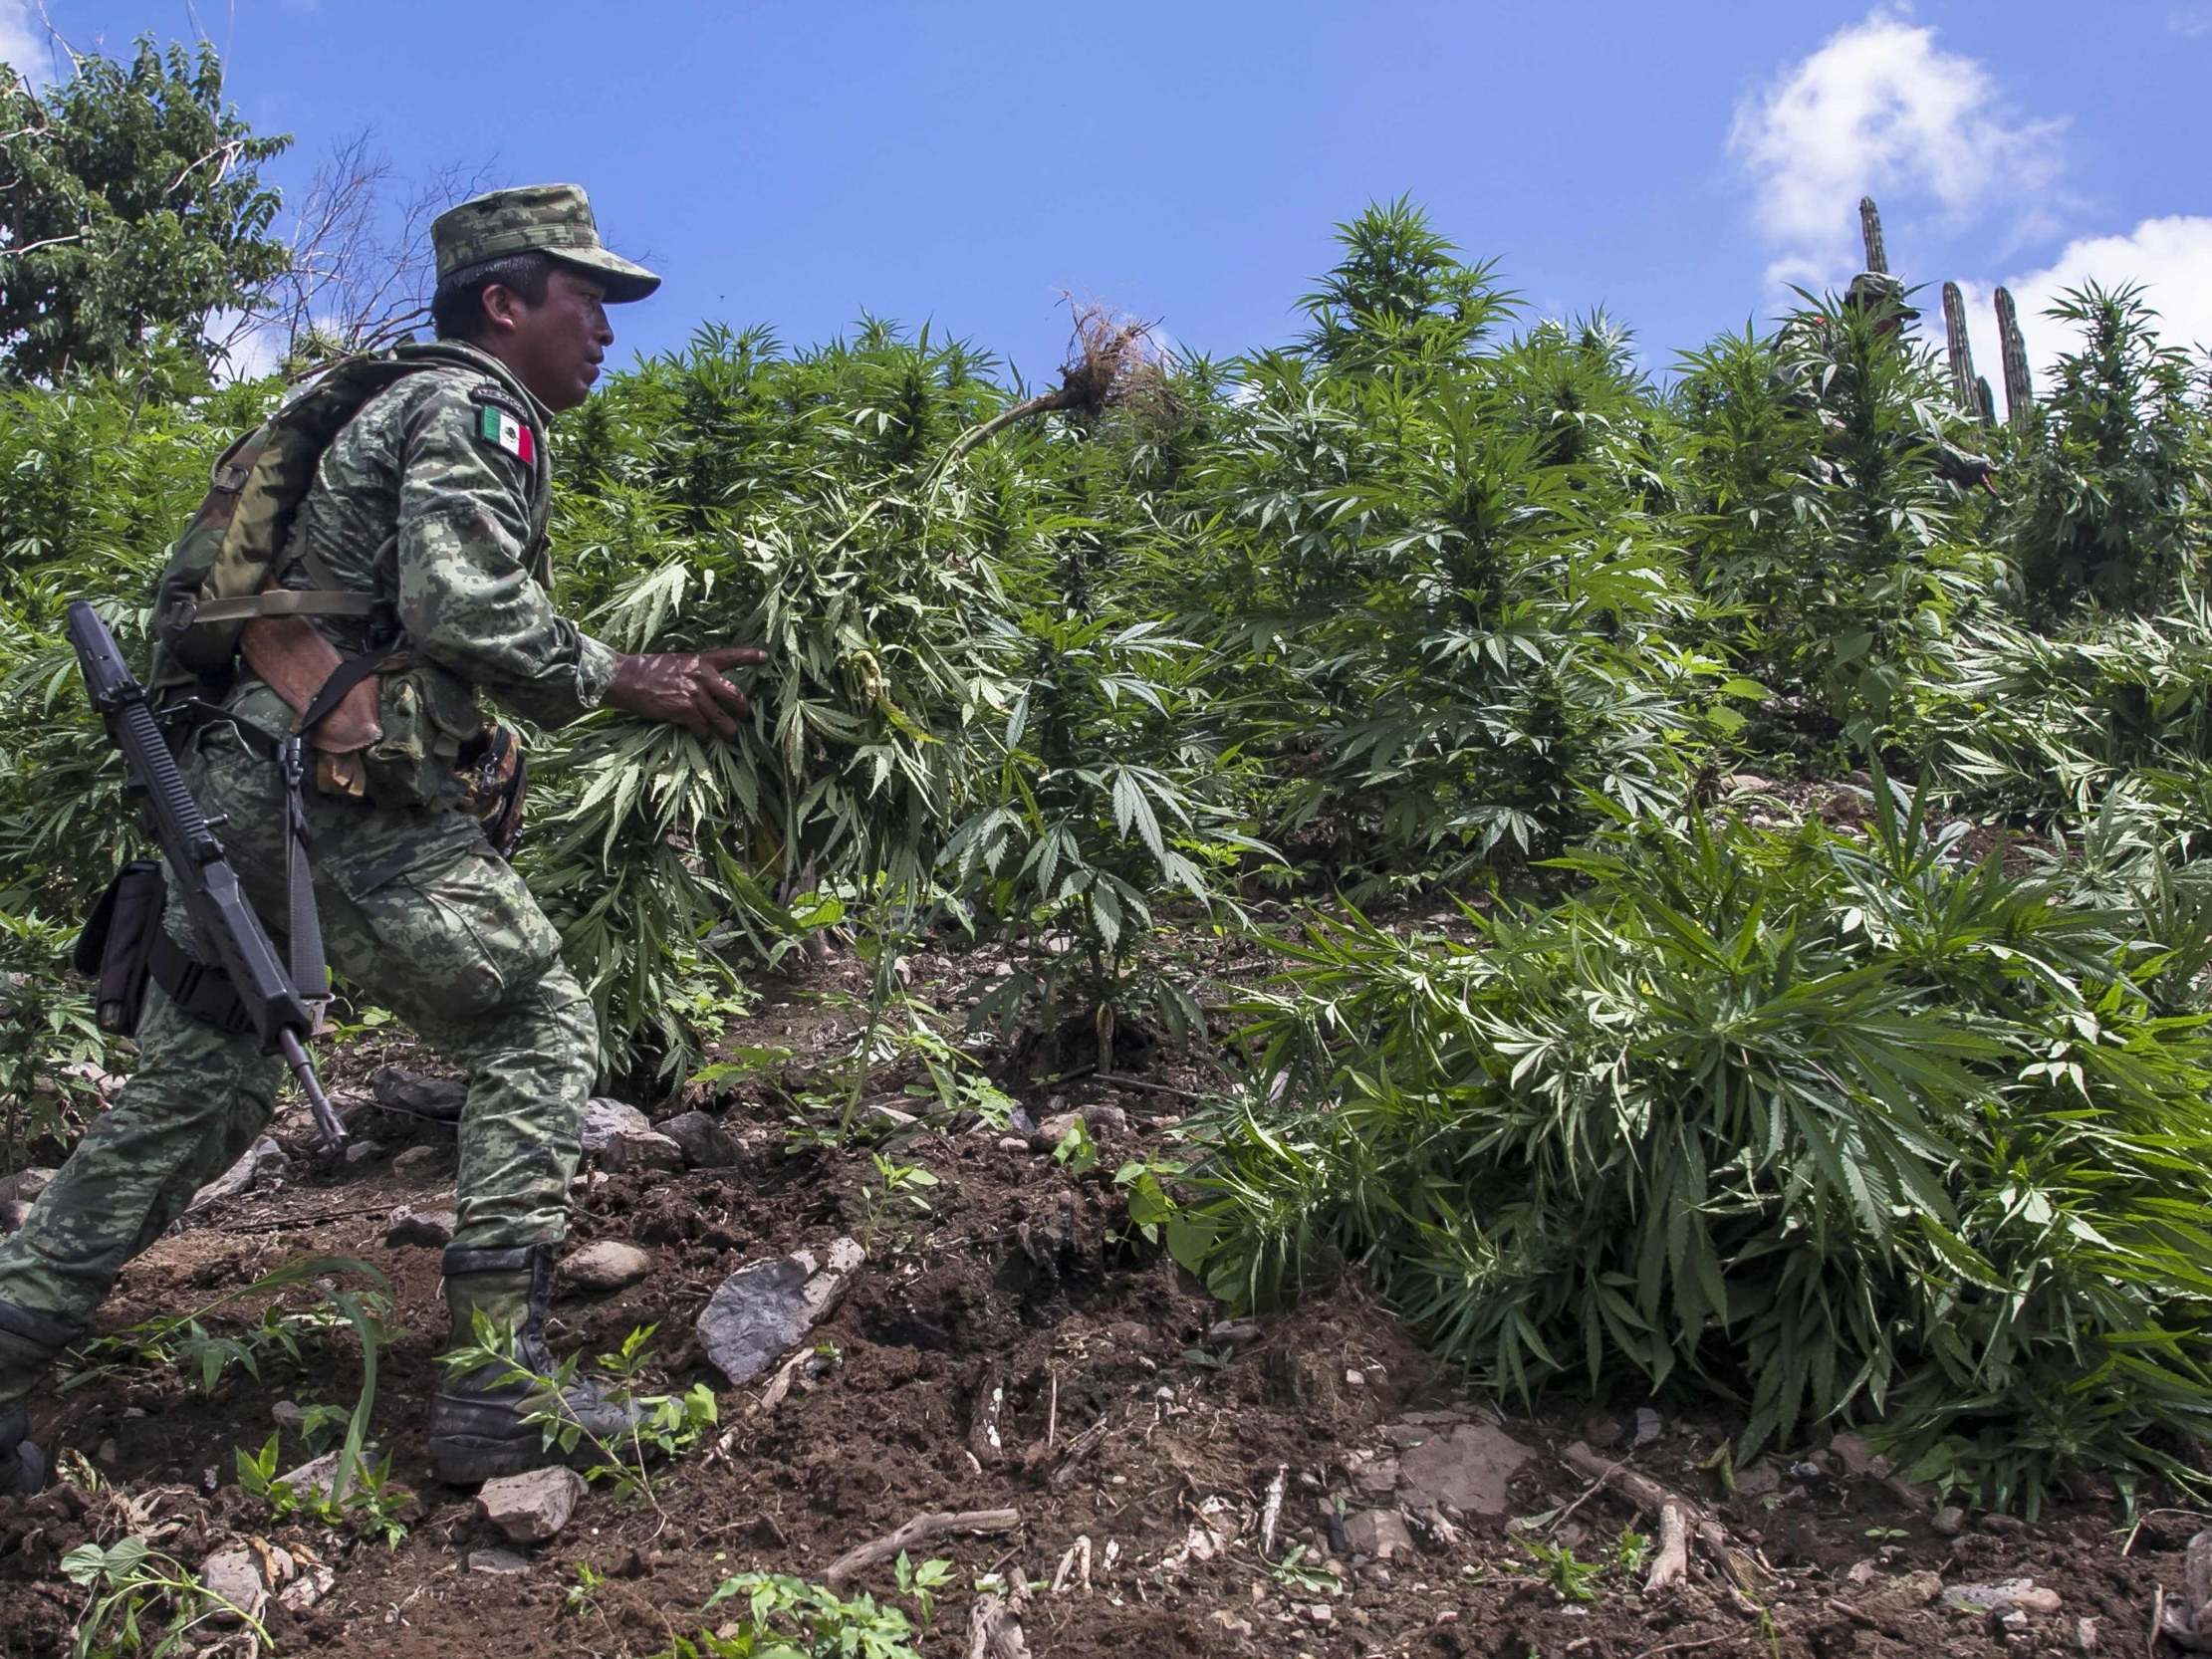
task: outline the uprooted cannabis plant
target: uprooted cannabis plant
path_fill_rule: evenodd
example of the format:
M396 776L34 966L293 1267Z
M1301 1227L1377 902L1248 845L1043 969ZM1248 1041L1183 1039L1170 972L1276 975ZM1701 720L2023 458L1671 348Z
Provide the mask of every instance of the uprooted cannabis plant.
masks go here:
M1877 778L1862 829L1752 830L1737 817L1628 820L1561 862L1587 885L1558 906L1468 916L1447 935L1390 932L1355 915L1312 923L1275 987L1248 1005L1254 1094L1215 1112L1202 1202L1182 1218L1177 1243L1221 1295L1266 1304L1346 1262L1360 1262L1438 1346L1487 1385L1525 1396L1554 1379L1599 1389L1626 1374L1741 1401L1743 1454L1821 1426L1868 1421L1911 1471L1997 1505L2028 1501L2070 1468L2162 1469L2191 1479L2188 1446L2212 1439L2212 1291L2202 1213L2212 1197L2212 1043L2195 977L2211 957L2212 883L2143 852L2126 869L2120 903L2072 894L2057 859L2009 868L2002 848L1975 858L1958 824L1936 830Z

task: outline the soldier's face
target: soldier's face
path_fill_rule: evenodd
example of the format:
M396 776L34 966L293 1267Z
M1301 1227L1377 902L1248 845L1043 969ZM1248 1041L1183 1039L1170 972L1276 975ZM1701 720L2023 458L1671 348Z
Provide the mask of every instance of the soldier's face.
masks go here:
M497 286L485 292L485 309L496 333L496 351L530 391L555 411L577 406L586 399L614 337L604 306L604 287L584 274L557 265L550 274L544 303L532 306Z

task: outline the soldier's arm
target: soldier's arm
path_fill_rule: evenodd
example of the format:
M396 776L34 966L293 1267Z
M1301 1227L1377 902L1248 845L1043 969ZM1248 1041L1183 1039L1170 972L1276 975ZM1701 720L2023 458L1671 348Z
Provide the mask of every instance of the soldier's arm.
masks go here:
M481 431L482 406L456 387L440 384L410 414L403 429L397 557L399 614L410 647L478 686L498 702L540 724L557 727L602 704L615 673L616 654L559 614L527 567L530 533L528 465Z

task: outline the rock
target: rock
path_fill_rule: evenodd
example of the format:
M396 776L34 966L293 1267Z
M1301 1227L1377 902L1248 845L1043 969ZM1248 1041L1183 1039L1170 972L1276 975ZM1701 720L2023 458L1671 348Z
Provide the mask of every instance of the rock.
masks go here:
M652 1269L652 1258L647 1252L632 1245L610 1240L590 1244L569 1257L562 1265L561 1272L565 1284L571 1289L598 1293L618 1291L643 1279Z
M356 1140L348 1144L343 1154L343 1163L349 1167L359 1167L383 1156L383 1147L374 1141Z
M25 1201L17 1199L0 1200L0 1233L13 1233L21 1230L28 1220L33 1206Z
M189 1211L195 1211L217 1202L243 1195L260 1183L276 1179L289 1169L289 1160L272 1138L265 1136L255 1142L228 1171L197 1191L187 1207Z
M1756 774L1743 773L1726 776L1720 786L1725 794L1738 794L1768 791L1774 788L1772 781Z
M1348 1541L1353 1552L1380 1561L1387 1561L1413 1552L1413 1541L1403 1516L1395 1509L1375 1509L1358 1513L1346 1521L1345 1528Z
M1354 1453L1345 1460L1346 1474L1356 1491L1372 1496L1387 1497L1396 1490L1399 1473L1398 1458L1382 1454Z
M740 1160L739 1149L713 1116L702 1110L688 1110L657 1125L657 1131L677 1143L687 1168L722 1168L735 1166Z
M1057 1149L1080 1119L1094 1139L1124 1135L1128 1132L1129 1122L1126 1111L1118 1106L1101 1103L1054 1113L1041 1120L1029 1140L1033 1150L1051 1151Z
M0 1200L16 1200L28 1205L34 1202L57 1175L58 1171L52 1168L34 1166L22 1169L0 1180Z
M259 1621L266 1609L271 1587L262 1555L243 1543L224 1548L208 1556L200 1568L200 1583L217 1600L217 1610L211 1615L213 1622L229 1625L241 1623L241 1616Z
M294 1612L302 1612L318 1603L335 1586L335 1574L332 1568L320 1562L309 1562L300 1568L299 1575L278 1594L280 1605Z
M486 1482L475 1500L479 1515L500 1531L509 1541L522 1544L538 1543L557 1536L568 1524L587 1486L581 1475L572 1469L555 1467Z
M1029 1142L1024 1136L1011 1135L998 1138L997 1145L1000 1150L1027 1154L1030 1150Z
M686 1165L682 1146L668 1136L648 1128L643 1130L623 1129L610 1136L598 1155L603 1166L612 1171L657 1170L667 1172L681 1171Z
M1661 1435L1662 1423L1659 1414L1653 1408L1645 1407L1636 1409L1632 1445L1639 1448L1655 1443Z
M820 1257L808 1250L741 1268L724 1280L695 1323L702 1350L733 1387L741 1385L767 1368L833 1308L852 1274L865 1258L860 1246L849 1238L839 1238Z
M451 1243L458 1225L457 1211L451 1210L429 1210L417 1212L403 1208L394 1212L383 1236L386 1246L442 1249Z
M1218 1321L1207 1330L1206 1342L1212 1346L1247 1344L1260 1340L1262 1328L1258 1319L1243 1318Z
M2053 1614L2061 1609L2063 1601L2058 1591L2036 1585L2032 1579L2017 1577L1992 1583L1972 1583L1949 1586L1941 1593L1946 1604L1973 1612L2000 1613L2016 1608L2031 1614Z
M1851 1433L1840 1433L1832 1437L1829 1450L1846 1477L1882 1479L1889 1475L1891 1467L1888 1460L1877 1456L1862 1437Z
M1333 1623L1335 1616L1334 1608L1327 1603L1318 1602L1306 1604L1301 1610L1308 1622L1318 1625L1327 1625Z
M304 1426L307 1415L306 1409L295 1402L287 1399L276 1402L271 1409L271 1421L281 1430L297 1432Z
M1943 1593L1942 1579L1935 1571L1921 1569L1902 1574L1883 1585L1862 1601L1861 1605L1868 1612L1877 1615L1894 1615L1919 1610Z
M395 1175L413 1176L427 1173L444 1161L446 1154L442 1148L426 1145L415 1145L401 1152L392 1160L391 1169Z
M2094 1618L2081 1618L2076 1620L2073 1635L2073 1645L2076 1651L2085 1654L2096 1652L2098 1645L2098 1621Z
M303 1497L311 1492L318 1493L326 1500L330 1499L335 1483L340 1453L334 1450L309 1461L280 1477L281 1482Z
M456 1123L463 1113L468 1088L464 1079L439 1077L388 1066L379 1069L370 1080L375 1103L394 1112Z
M497 1575L519 1575L529 1572L529 1560L512 1550L497 1548L481 1548L470 1552L467 1558L468 1569L473 1572Z
M1783 1478L1781 1469L1770 1459L1761 1458L1734 1474L1735 1493L1741 1497L1759 1498L1777 1492L1781 1486Z
M1938 1510L1931 1523L1933 1530L1941 1536L1956 1537L1964 1532L1966 1520L1965 1511L1957 1505L1947 1505Z
M1990 1534L2011 1536L2025 1533L2026 1525L2019 1517L1998 1513L1984 1513L1977 1523L1980 1531Z
M1535 1455L1496 1427L1486 1423L1469 1423L1422 1441L1400 1454L1399 1493L1405 1506L1414 1509L1449 1508L1486 1517L1504 1516L1512 1510L1507 1490L1512 1476Z
M650 1132L652 1126L642 1111L625 1103L608 1097L597 1097L589 1102L582 1133L583 1150L589 1155L599 1155L616 1133L625 1131Z

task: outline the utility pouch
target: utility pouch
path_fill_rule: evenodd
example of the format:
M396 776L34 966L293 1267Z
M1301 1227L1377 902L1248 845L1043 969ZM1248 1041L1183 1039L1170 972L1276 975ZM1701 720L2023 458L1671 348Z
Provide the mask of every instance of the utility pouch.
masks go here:
M423 670L383 674L378 702L379 737L361 752L368 800L380 809L409 809L431 806L450 788L460 760L461 740L446 730L432 705L434 693Z
M95 1020L102 1032L122 1036L134 1035L140 1020L156 943L161 937L166 883L158 861L135 860L125 864L99 899L75 947L74 962L77 971L95 980Z

